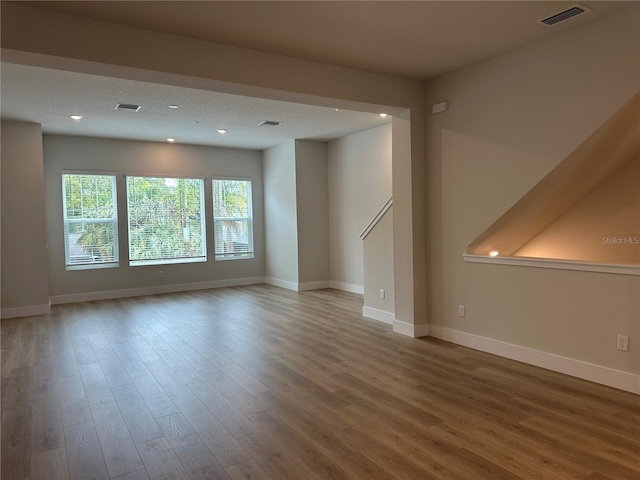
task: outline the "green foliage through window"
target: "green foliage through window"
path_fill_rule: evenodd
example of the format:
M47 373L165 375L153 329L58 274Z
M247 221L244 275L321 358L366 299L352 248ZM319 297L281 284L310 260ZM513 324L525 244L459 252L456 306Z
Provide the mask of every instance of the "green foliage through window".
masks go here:
M213 180L214 219L215 259L248 258L253 258L252 198L251 189L251 182L246 180Z
M204 183L202 179L145 177L129 176L127 180L127 193L129 236L129 249L131 265L170 263L181 260L200 261L206 260L206 248L204 216Z
M65 251L65 263L68 268L76 266L87 266L105 264L113 264L118 262L116 192L116 179L114 175L72 174L63 174L63 204Z

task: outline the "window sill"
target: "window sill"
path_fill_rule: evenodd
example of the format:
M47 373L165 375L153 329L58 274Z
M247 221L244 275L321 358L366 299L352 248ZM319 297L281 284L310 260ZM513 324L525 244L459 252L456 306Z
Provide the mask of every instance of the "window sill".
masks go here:
M133 267L142 266L166 265L171 264L203 263L207 261L206 257L199 257L195 258L184 258L174 259L152 260L137 260L129 262L129 266Z
M223 261L242 260L253 259L255 255L251 254L249 255L244 256L226 257L215 257L215 261Z
M101 269L111 268L115 268L119 267L119 263L103 263L101 264L98 263L94 264L86 264L70 265L66 265L66 271L86 270Z
M493 257L482 255L463 254L463 257L466 262L473 263L479 263L509 265L539 268L545 268L567 270L585 271L616 274L640 276L640 266L632 264L613 264L590 262L541 258L519 257Z

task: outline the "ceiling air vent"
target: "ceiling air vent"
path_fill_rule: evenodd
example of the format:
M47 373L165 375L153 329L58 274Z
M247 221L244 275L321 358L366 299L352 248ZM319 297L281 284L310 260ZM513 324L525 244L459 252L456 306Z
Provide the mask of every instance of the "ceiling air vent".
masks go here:
M281 124L281 122L273 121L266 120L258 124L261 126L277 126Z
M118 103L115 108L117 110L123 110L128 111L137 112L141 109L141 105L130 104Z
M536 22L550 27L581 14L585 13L589 11L589 9L581 5L577 4L576 5L543 19Z

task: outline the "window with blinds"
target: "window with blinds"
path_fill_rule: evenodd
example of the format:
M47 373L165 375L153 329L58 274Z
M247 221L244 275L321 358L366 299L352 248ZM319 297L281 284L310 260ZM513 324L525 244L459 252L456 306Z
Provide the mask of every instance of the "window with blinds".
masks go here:
M253 258L254 254L253 247L253 234L251 180L213 179L213 186L214 233L215 255L215 260L224 260L244 258Z
M129 246L129 260L131 266L175 263L206 262L206 241L204 211L204 180L195 178L176 178L127 176L127 195Z
M62 177L65 260L66 269L68 270L118 266L118 245L116 179L115 175L99 174L78 174L64 173Z

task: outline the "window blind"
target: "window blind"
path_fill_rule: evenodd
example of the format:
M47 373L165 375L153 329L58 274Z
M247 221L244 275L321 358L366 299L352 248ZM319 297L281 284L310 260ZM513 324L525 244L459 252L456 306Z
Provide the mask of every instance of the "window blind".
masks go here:
M204 179L127 176L127 197L130 265L144 265L206 261L206 240L204 210Z
M65 264L67 269L82 268L89 268L108 265L115 266L118 262L118 245L116 179L115 175L74 174L62 174L63 198L63 211L65 254Z
M244 180L213 179L214 232L215 254L216 260L220 260L240 258L254 258L253 243L252 200L251 180Z

